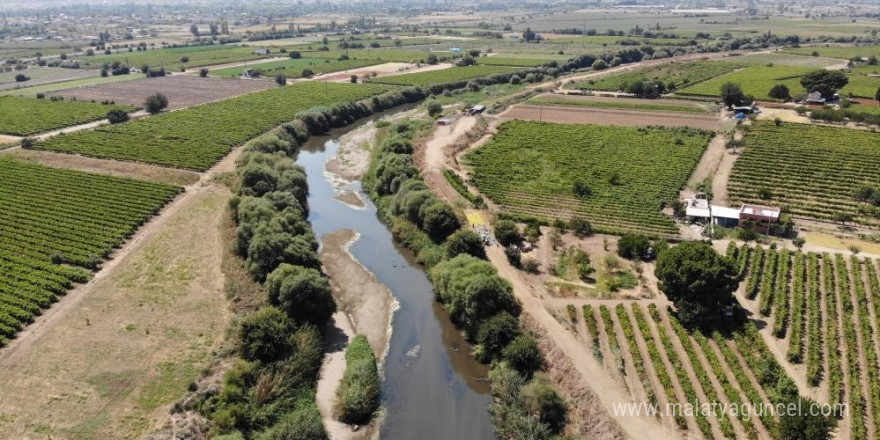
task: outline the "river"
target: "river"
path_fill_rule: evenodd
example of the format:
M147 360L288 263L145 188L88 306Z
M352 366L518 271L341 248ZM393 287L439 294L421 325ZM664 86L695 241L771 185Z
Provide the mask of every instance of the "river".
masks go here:
M392 335L384 365L384 378L382 388L382 403L386 413L381 428L380 439L399 440L494 439L488 411L491 398L485 377L489 369L471 357L468 344L454 327L442 307L434 301L432 289L423 267L416 262L411 252L395 243L391 233L378 217L376 207L361 190L360 182L350 183L350 189L360 193L366 204L364 209L356 209L334 198L336 189L325 172L325 163L336 155L337 141L341 136L377 119L378 115L321 136L313 136L301 149L297 162L306 168L310 193L308 197L310 212L309 219L317 237L342 229L352 229L361 236L350 248L351 253L389 289L399 304L391 322Z

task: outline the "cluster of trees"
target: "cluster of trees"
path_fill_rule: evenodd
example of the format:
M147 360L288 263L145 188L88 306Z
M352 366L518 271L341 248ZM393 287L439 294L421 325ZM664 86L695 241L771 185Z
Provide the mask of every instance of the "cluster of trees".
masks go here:
M799 82L808 93L817 92L821 93L823 97L831 97L838 90L846 86L849 80L845 73L838 71L833 71L821 69L810 72L802 77Z
M143 106L146 111L152 114L156 114L160 112L164 109L168 107L169 102L167 97L163 94L157 93L146 98Z
M308 133L324 133L330 129L345 126L356 120L374 113L389 109L402 104L416 102L424 99L427 95L426 91L418 87L405 87L400 89L359 101L341 103L332 107L321 106L298 113L295 118L303 122Z
M111 74L114 76L122 75L126 75L130 73L130 68L119 61L115 61L109 64L106 63L102 65L101 70L101 76L105 77Z
M668 247L666 241L659 239L653 239L643 235L633 234L628 234L622 236L618 242L618 247L617 254L623 258L634 260L644 260L654 258Z
M346 369L337 391L337 402L335 410L337 419L347 424L362 424L368 421L379 406L380 400L381 385L375 355L365 336L359 333L350 342L346 350Z
M849 121L875 125L880 125L880 113L876 113L868 111L860 111L856 109L848 108L834 109L836 108L824 108L810 111L809 118L831 123L839 123Z

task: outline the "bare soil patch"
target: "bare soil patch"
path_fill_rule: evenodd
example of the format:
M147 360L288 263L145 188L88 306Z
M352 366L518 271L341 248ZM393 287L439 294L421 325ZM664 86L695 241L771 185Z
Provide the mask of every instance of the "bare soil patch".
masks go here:
M34 150L16 149L5 154L9 157L53 167L71 169L96 173L154 181L183 186L191 185L199 180L199 173L185 170L168 168L131 162L125 162L92 158L89 157Z
M716 131L722 126L716 115L686 114L674 114L670 113L594 108L555 106L551 107L547 106L543 107L530 104L518 104L500 114L499 118L506 120L515 119L544 121L549 122L631 126L643 126L654 125L674 127L683 126Z
M211 353L221 341L229 318L221 268L222 241L220 237L226 204L231 194L226 188L216 185L186 194L162 216L149 225L91 282L69 292L65 302L54 307L0 353L0 389L0 420L4 421L1 438L132 439L160 426L168 419L169 407L211 361Z
M141 106L147 97L156 93L164 93L169 99L169 109L176 109L232 97L275 87L274 83L259 81L213 78L204 78L187 75L171 75L166 77L154 78L145 78L136 80L105 84L101 84L57 92L52 94L62 96L67 99L74 98L81 100L112 101L117 103Z

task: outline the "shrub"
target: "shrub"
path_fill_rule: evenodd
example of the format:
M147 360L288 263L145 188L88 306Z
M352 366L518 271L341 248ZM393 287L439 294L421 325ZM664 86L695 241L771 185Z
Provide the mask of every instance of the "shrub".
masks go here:
M29 80L31 78L22 73L20 73L15 75L15 81L18 82L25 82Z
M255 440L329 440L327 436L320 413L316 406L312 404L306 404L283 416L280 421L266 431L254 436Z
M277 74L275 78L275 82L280 86L284 86L287 84L287 80L284 74Z
M270 303L277 306L283 311L296 323L310 323L316 325L322 325L328 321L336 309L328 279L322 273L315 269L287 264L282 264L267 277L265 285Z
M240 322L238 335L240 352L243 359L250 361L256 361L271 362L281 359L290 353L291 348L288 338L291 328L290 320L278 309L273 307L265 307L246 316Z
M585 237L593 235L592 227L589 221L585 219L576 217L570 220L568 226L573 232L576 236L581 237Z
M448 237L446 244L446 254L447 258L453 258L460 254L467 254L482 259L486 259L486 255L482 239L478 234L468 229L461 229Z
M517 245L522 242L522 237L516 224L510 220L499 220L495 225L495 229L494 234L497 241L503 246L508 247L512 245Z
M520 331L517 319L507 312L501 312L483 322L480 326L477 334L476 341L479 346L477 350L477 358L482 362L489 362L500 355L503 349L513 341L520 333Z
M107 114L107 118L111 124L116 124L128 121L129 117L128 113L123 110L117 109L113 109L115 110L110 110Z
M428 113L430 117L435 117L441 114L443 110L443 109L442 105L438 102L436 101L432 101L428 103L427 108Z
M772 87L768 93L768 96L772 98L784 101L787 101L791 99L790 92L788 88L785 84L777 84Z
M542 357L536 341L531 335L521 334L514 339L502 352L503 359L513 368L525 377L529 378L542 367Z
M618 245L618 255L627 259L642 259L643 257L651 246L650 240L646 237L642 235L625 235L620 238Z
M379 405L380 387L380 381L374 353L364 335L358 334L351 341L346 351L346 369L337 391L337 399L336 416L340 421L350 424L360 424L369 420Z
M552 432L559 433L564 428L567 418L567 410L565 402L562 398L552 386L547 378L537 374L533 381L527 384L523 389L523 398L530 412L538 414L540 422L546 424Z
M148 112L152 114L156 114L160 112L168 106L168 100L166 96L162 94L155 94L146 98L144 103L144 107Z
M203 78L207 77L209 73L209 69L205 68L201 68L199 72L199 76Z

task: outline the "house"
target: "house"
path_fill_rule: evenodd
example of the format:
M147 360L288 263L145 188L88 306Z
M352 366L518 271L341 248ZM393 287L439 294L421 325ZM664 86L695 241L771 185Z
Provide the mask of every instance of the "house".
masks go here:
M775 207L770 207L758 205L744 204L740 210L740 220L752 220L757 222L776 223L779 221L781 210Z
M714 224L728 228L733 228L738 226L740 217L740 210L733 208L716 205L711 205L710 208L711 217Z
M826 100L820 92L813 92L808 95L806 99L806 103L811 104L818 104L820 105L825 104Z
M469 114L474 115L483 113L485 110L485 106L481 105L476 105L471 108L468 111Z

